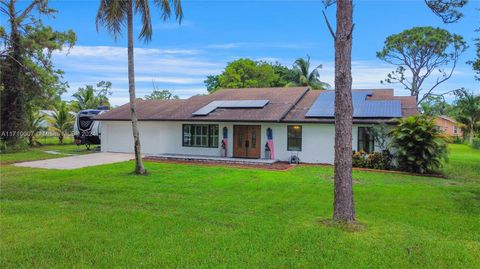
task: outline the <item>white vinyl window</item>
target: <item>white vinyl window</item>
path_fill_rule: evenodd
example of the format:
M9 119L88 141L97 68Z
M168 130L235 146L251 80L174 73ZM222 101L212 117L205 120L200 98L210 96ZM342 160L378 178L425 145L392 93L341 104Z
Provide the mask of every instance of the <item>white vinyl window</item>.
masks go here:
M214 148L218 147L218 140L219 136L218 131L218 125L196 124L183 124L183 146L188 147L209 147Z

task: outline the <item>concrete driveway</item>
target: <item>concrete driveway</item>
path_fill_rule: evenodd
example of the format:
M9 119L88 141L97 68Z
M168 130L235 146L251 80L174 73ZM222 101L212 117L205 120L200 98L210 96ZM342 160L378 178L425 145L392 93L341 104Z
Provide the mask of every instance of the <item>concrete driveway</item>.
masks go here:
M120 153L113 153L102 152L98 153L95 153L68 157L51 159L34 161L25 162L13 164L16 166L36 168L53 169L75 169L84 167L101 165L127 161L135 158L134 154Z

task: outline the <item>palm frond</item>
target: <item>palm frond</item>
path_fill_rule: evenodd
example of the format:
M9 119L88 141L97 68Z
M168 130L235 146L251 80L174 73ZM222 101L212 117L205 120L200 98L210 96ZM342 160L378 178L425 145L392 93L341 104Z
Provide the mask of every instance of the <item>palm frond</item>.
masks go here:
M140 12L142 19L142 28L138 38L142 39L147 42L151 40L152 34L152 25L150 11L149 5L149 1L147 0L135 0L135 11L136 13Z
M294 63L294 68L298 70L299 71L301 75L305 76L307 79L309 72L309 57L308 60L306 60L303 58L298 58Z
M160 9L161 13L161 18L165 21L169 19L171 15L172 9L171 11L171 6L173 3L173 6L175 14L175 18L180 24L183 18L183 10L181 4L181 0L154 0L154 4Z
M99 25L103 25L107 30L114 35L115 39L121 34L121 29L125 26L127 17L127 12L130 2L131 1L106 0L100 0L100 5L97 12L96 21L97 32L99 28Z

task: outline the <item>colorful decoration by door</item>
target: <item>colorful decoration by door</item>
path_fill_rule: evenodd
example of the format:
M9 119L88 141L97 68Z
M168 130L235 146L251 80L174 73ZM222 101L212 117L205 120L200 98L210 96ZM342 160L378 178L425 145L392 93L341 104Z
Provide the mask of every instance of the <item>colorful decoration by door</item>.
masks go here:
M271 153L270 154L270 159L275 159L274 150L273 136L273 132L271 128L268 128L266 132L267 132L267 143Z
M228 156L227 152L228 146L228 131L227 127L223 127L223 132L222 147L224 150L224 154L225 156L223 157L227 157Z

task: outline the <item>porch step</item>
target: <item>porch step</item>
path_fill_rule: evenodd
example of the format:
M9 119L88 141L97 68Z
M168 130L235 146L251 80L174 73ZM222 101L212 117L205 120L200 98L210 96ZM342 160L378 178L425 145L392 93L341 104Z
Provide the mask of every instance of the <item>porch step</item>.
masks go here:
M193 155L168 154L167 154L160 154L156 155L150 155L145 157L153 159L176 160L190 161L205 162L216 162L236 164L241 164L262 165L271 165L277 162L277 160L265 159L256 159L238 158L216 157L211 156Z

